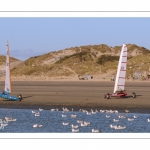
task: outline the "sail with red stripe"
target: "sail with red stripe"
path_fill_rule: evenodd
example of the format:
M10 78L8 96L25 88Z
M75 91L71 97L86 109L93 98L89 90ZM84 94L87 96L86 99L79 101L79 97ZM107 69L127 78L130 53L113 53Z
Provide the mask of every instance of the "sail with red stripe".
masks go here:
M126 70L127 60L127 48L125 44L123 44L121 52L119 61L118 66L116 78L115 83L114 89L114 93L116 93L118 91L123 91L125 87Z

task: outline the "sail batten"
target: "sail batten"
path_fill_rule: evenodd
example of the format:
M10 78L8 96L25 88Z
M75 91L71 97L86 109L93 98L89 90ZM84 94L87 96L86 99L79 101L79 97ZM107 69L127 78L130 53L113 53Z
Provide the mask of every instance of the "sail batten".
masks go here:
M9 44L7 40L6 48L7 46L6 60L6 70L5 83L5 91L11 93L11 82L10 69L10 57Z
M123 91L125 87L126 70L127 60L127 48L125 44L123 44L121 51L120 57L118 65L117 73L115 83L114 89L114 93L116 93L118 91Z

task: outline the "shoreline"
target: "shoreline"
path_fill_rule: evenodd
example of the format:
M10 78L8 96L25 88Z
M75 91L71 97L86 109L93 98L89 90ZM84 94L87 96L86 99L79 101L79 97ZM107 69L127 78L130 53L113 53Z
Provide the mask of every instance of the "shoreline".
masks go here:
M84 109L88 111L91 111L91 109L95 110L93 111L98 110L99 113L101 109L102 110L117 110L119 114L120 113L126 113L126 110L130 111L127 113L139 113L150 114L150 109L148 108L144 109L146 108L122 108L116 107L118 108L114 107L115 108L111 107L102 107L94 106L96 107L92 106L94 107L82 106L71 106L63 105L65 106L55 105L48 106L38 105L35 106L31 105L17 105L19 106L13 105L14 106L10 105L12 106L8 105L0 105L0 109L23 109L34 110L38 110L40 108L44 109L42 110L47 110L56 109L56 108L60 111L62 111L62 108L66 108L70 110L68 111L72 111L72 107L74 111L79 111L80 109Z

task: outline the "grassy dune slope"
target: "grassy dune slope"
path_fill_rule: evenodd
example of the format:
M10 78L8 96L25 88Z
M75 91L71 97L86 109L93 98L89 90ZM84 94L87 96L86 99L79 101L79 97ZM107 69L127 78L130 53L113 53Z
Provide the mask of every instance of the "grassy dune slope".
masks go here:
M16 76L26 75L26 76L30 75L35 76L45 76L49 77L60 76L72 76L86 74L104 74L115 75L116 73L118 63L121 49L122 46L119 46L111 47L104 44L100 44L102 45L90 45L78 47L65 48L67 49L63 50L52 52L39 56L32 57L25 61L23 66L17 66L11 70L12 74ZM128 77L132 76L135 71L139 70L147 72L149 72L150 62L150 51L147 49L143 47L138 46L134 44L127 44L128 50L127 76Z

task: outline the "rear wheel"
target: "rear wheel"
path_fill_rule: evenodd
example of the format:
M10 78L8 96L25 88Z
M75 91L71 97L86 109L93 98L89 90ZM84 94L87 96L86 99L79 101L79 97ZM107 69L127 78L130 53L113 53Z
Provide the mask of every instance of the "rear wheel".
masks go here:
M132 94L133 99L134 98L136 98L136 95L134 91Z
M110 98L110 94L108 94L110 93L106 94L106 98L109 99Z
M22 99L22 95L20 94L17 96L19 100L20 102Z

